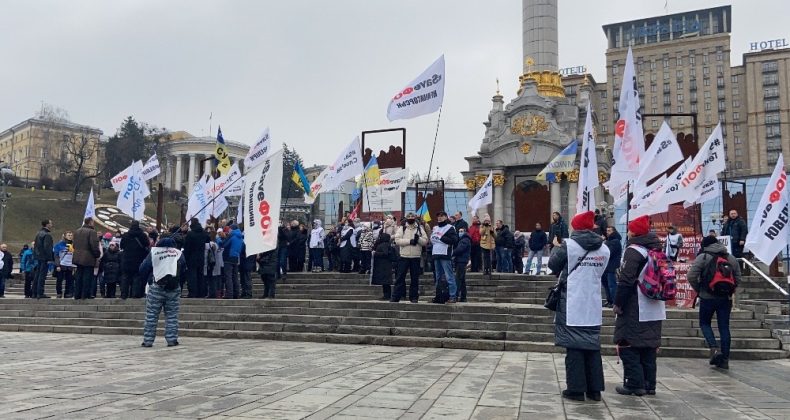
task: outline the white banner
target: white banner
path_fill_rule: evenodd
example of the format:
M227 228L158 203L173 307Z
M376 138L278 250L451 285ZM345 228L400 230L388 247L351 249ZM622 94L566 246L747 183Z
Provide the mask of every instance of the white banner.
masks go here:
M283 151L281 150L266 158L263 164L259 165L247 174L245 178L244 192L242 199L247 201L244 205L244 239L247 255L252 255L276 249L277 243L278 227L280 223L280 214L283 168Z
M651 215L661 213L667 210L666 206L662 204L656 206L651 202L651 198L663 188L667 181L668 177L664 174L651 184L642 190L640 194L635 194L630 204L630 209L628 213L621 216L619 223L625 223L628 219L632 220L643 215Z
M613 165L611 169L611 177L610 184L612 188L616 189L624 184L637 178L639 174L639 162L645 150L639 98L632 51L629 46L625 64L618 107L620 118L615 125L615 136L613 150Z
M363 209L364 212L380 212L399 211L402 206L401 193L406 192L408 185L409 169L382 169L380 179L377 186L363 187L362 195L364 204Z
M324 170L311 185L311 191L313 191L313 197L317 197L319 193L334 190L340 186L343 182L362 173L364 168L363 164L359 137L355 137L353 141L343 150L334 163Z
M149 196L150 192L141 175L143 166L141 161L135 161L125 172L123 186L117 199L116 206L124 213L130 216L135 220L142 220L144 216L145 204L145 198Z
M245 168L248 172L256 166L264 161L264 158L268 155L271 148L271 139L268 126L253 146L249 150L244 160Z
M211 177L208 181L209 188L208 193L210 197L241 195L240 191L242 174L238 166L238 162L235 162L230 169L225 175L215 179ZM239 191L235 193L231 190L236 190Z
M89 218L87 217L95 218L95 203L93 189L92 187L88 198L84 215L84 219Z
M142 170L142 178L145 182L155 177L160 174L161 170L157 155L153 154L148 160L145 164Z
M745 248L752 252L758 259L767 264L771 264L773 260L786 246L788 242L788 222L790 218L788 211L787 175L784 169L783 154L779 155L775 168L763 194L761 200L751 224L745 242Z
M117 192L121 192L125 187L129 176L129 172L131 171L133 166L138 163L142 166L142 161L136 161L131 165L120 172L111 178L111 183L113 190Z
M726 235L722 236L717 236L716 238L718 242L726 247L729 254L732 254L732 249L731 236L729 235Z
M177 264L181 256L182 252L176 248L156 247L151 248L151 256L154 280L157 281L168 275L175 276L178 274L177 268Z
M713 179L704 181L695 191L695 197L692 199L684 201L684 208L688 208L696 204L700 204L721 197L721 187L718 179L715 175Z
M387 114L389 121L412 118L437 111L441 106L443 102L445 74L445 66L444 55L442 55L429 67L419 76L411 82L394 96L391 100L388 107Z
M577 192L577 196L576 215L596 208L594 192L595 188L599 186L597 157L595 140L593 132L592 119L592 112L590 104L588 102L580 162L580 169Z
M664 121L660 129L656 135L650 146L646 151L639 167L639 175L635 183L637 191L644 188L649 180L665 172L674 165L683 160L683 155L675 135L672 131L668 124Z
M224 195L223 196L219 196L214 199L209 206L211 210L210 213L211 217L219 218L222 214L229 206L227 200Z
M194 184L192 193L189 199L188 204L186 219L189 220L193 217L197 218L200 223L203 224L210 218L210 213L211 209L209 203L211 198L209 185L210 185L209 175L204 175L199 181Z
M487 205L492 203L493 193L493 172L491 171L485 181L482 187L478 191L473 198L469 201L468 206L471 210L471 214L474 214L479 209Z

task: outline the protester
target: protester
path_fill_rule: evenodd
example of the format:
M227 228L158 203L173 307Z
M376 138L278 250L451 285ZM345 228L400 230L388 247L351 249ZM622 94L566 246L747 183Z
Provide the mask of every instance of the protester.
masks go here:
M730 236L732 251L732 255L737 258L742 258L744 246L748 231L746 223L738 214L737 210L730 210L727 220L722 228L722 236Z
M605 243L608 248L610 253L610 257L601 281L606 294L607 302L605 306L609 308L613 307L615 297L617 288L617 270L619 269L622 256L622 237L613 225L606 228L606 234Z
M128 231L122 235L120 247L123 251L122 258L122 264L121 291L120 293L121 299L134 298L141 298L145 293L145 288L146 280L139 277L139 269L140 265L148 253L150 248L147 235L141 229L138 221L133 220Z
M278 264L278 257L279 251L275 249L257 255L258 271L264 286L263 294L260 298L264 299L273 299L275 298Z
M595 209L595 226L593 230L596 234L601 235L605 235L608 224L606 216L602 215L599 209Z
M33 249L34 258L36 261L36 268L32 290L32 298L45 299L49 298L44 291L45 281L48 270L49 262L54 262L53 239L51 235L51 230L53 226L51 220L46 219L41 222L42 227L35 237Z
M392 238L397 230L398 226L394 219L392 215L387 215L383 224L381 233L386 233Z
M370 274L371 266L372 253L374 249L374 240L372 231L368 223L362 223L362 230L359 236L360 266L359 274Z
M89 217L84 219L84 224L74 233L73 246L73 263L77 266L76 271L74 291L74 300L82 300L91 298L91 288L93 276L93 270L100 255L98 240L94 227L94 223L93 218Z
M535 274L539 275L542 269L542 266L544 251L548 243L546 233L542 230L542 226L539 222L535 224L535 229L530 235L528 243L529 251L526 264L526 273L531 275L532 262L534 257L537 261L537 266Z
M553 248L556 238L557 243L561 243L564 239L569 237L568 227L566 223L560 213L556 211L552 213L552 223L549 230L549 236L548 240Z
M562 286L555 319L555 345L566 348L565 367L567 388L561 392L565 399L584 401L586 397L595 401L601 401L601 392L605 390L601 350L600 335L602 322L601 295L599 281L610 257L608 248L604 246L602 238L592 230L594 226L594 212L588 211L577 215L572 219L573 235L554 251L549 261L549 268L556 273L560 273L558 283Z
M0 264L0 298L4 297L5 288L6 280L12 276L13 262L13 255L8 250L7 244L3 243L4 244L0 244L0 253L2 256L2 264Z
M304 224L299 224L299 229L297 233L296 239L296 243L294 246L297 250L296 259L296 263L299 272L305 271L305 263L307 251L307 245L309 238L309 232Z
M511 264L515 272L520 274L524 273L523 256L526 245L526 236L520 231L516 230L514 233L514 246L512 254L512 262Z
M108 298L116 298L116 288L121 278L121 260L122 256L117 243L110 241L107 251L103 253L100 262L100 269L106 289L103 297Z
M710 350L710 364L722 369L729 369L729 364L731 337L729 326L731 313L733 305L733 295L728 293L723 294L712 289L709 285L719 271L719 278L729 274L733 283L733 292L741 280L741 272L737 259L728 253L727 248L714 238L707 236L702 240L703 252L697 257L687 273L687 278L691 286L698 294L700 300L699 307L699 314L700 328ZM721 344L719 349L711 324L714 313L716 316Z
M300 251L303 255L305 251L303 245L300 250L300 244L299 237L300 233L299 222L296 220L292 220L289 228L286 232L288 251L287 250L288 266L288 272L300 272L303 270L299 266L300 257L299 259Z
M243 242L243 235L236 224L230 225L230 232L220 245L223 249L224 285L225 289L224 294L224 299L238 299L240 295L239 265ZM295 227L298 229L298 225Z
M185 235L183 253L188 268L185 274L188 292L187 298L204 298L207 294L207 289L204 276L205 252L205 246L209 242L210 238L201 225L199 220L193 217L190 221L189 232Z
M289 233L288 223L283 220L278 228L277 244L278 256L278 270L277 275L278 279L282 278L284 282L287 278L288 266L288 255Z
M356 238L354 230L354 222L348 219L342 227L340 238L340 258L341 264L340 273L349 273L352 271L353 251L356 245Z
M458 240L458 235L454 228L447 220L447 214L443 211L436 213L437 224L433 229L431 235L432 251L432 255L434 259L434 274L436 290L436 296L433 303L444 303L443 298L440 294L440 283L443 277L448 285L449 299L445 302L451 304L456 303L457 287L453 271L452 260L452 251Z
M109 245L112 241L113 237L112 233L106 231L103 235L99 234L99 244L102 256L108 252ZM100 294L103 298L106 297L106 283L104 280L104 275L101 269L101 261L98 263L100 264L98 276L99 287L100 289ZM120 244L116 243L116 247Z
M482 258L481 248L480 241L481 243L480 226L481 224L479 218L475 215L472 219L472 224L468 230L468 234L471 241L470 263L471 267L471 272L479 272L481 268L482 262L481 258Z
M465 231L469 231L469 226L467 222L463 219L463 215L461 211L459 211L455 213L454 218L455 219L453 223L452 223L457 233L461 228Z
M491 225L491 219L489 215L484 215L482 225L480 229L480 243L483 262L483 275L490 275L492 271L492 255L491 255L495 248L496 232Z
M245 299L249 299L253 298L252 287L252 273L257 271L256 266L257 254L247 255L246 250L246 243L242 242L242 247L240 257L239 271L240 287L240 298Z
M650 223L647 215L632 220L628 225L628 246L624 251L623 260L617 276L617 287L613 309L617 317L615 322L614 343L618 348L624 371L624 384L615 388L619 394L641 396L645 394L654 395L656 390L656 354L661 342L662 320L641 321L640 306L651 304L658 301L648 301L641 293L637 284L642 276L647 259L647 250L661 251L661 245L656 234L650 231Z
M164 310L165 318L165 338L168 347L179 345L178 338L178 324L179 302L181 291L179 277L183 275L186 267L186 262L182 254L176 247L176 242L172 238L166 237L160 240L144 260L139 267L139 277L148 283L149 289L146 299L146 315L144 327L142 347L151 347L156 337L156 330L160 312ZM156 253L157 257L152 256Z
M309 251L312 268L312 272L324 272L324 266L323 259L326 235L320 219L315 219L313 222L313 228L310 233L309 246Z
M502 220L496 220L496 236L495 240L497 264L497 272L502 273L513 273L512 260L512 251L514 247L514 236L510 231L508 226L504 224Z
M392 265L394 259L398 259L391 245L391 238L389 234L385 233L380 233L374 245L373 258L373 263L371 279L371 285L382 285L382 297L380 300L390 301L392 296L391 286L392 280Z
M417 215L413 212L409 212L406 217L406 224L396 230L394 241L399 248L399 255L396 272L395 286L390 301L393 302L399 302L401 298L405 297L406 292L405 287L405 280L408 272L410 276L409 295L410 303L418 303L419 299L419 277L421 273L420 262L422 250L428 242L428 236L426 231L422 226L417 223Z
M73 231L67 231L62 235L62 239L53 247L56 283L56 295L60 298L70 298L74 297L74 283L73 270L75 266L73 264Z
M339 270L340 265L339 258L339 249L337 241L337 234L332 228L326 235L324 241L324 249L327 259L328 263L327 270L332 271Z
M204 251L204 275L207 285L207 298L214 299L222 299L224 290L222 286L222 269L224 265L222 249L217 245L217 232L210 227L207 231L209 238L209 243L205 244Z
M665 253L670 261L677 262L680 254L680 250L683 246L683 238L681 234L677 232L674 226L667 226L666 242Z
M353 239L352 258L352 265L351 272L358 272L362 269L361 263L361 259L362 255L360 246L361 246L360 240L364 229L364 224L361 222L355 222L354 227Z
M36 243L32 243L29 245L25 244L20 260L20 270L24 277L24 294L25 298L33 298L33 284L37 262L34 256L33 249Z
M457 292L455 297L458 302L467 302L466 273L466 269L471 253L471 240L464 228L458 229L458 242L453 251L453 261L457 286Z

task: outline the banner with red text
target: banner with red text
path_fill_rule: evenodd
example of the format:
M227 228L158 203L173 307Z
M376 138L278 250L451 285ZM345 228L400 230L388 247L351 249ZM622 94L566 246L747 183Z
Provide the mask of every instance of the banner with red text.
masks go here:
M699 227L700 223L700 206L696 205L686 208L680 203L670 205L668 211L651 216L652 226L662 243L662 249L666 248L667 227L674 226L683 238L683 245L679 252L678 261L674 263L677 291L676 300L668 301L666 305L681 308L691 308L697 295L691 287L687 279L687 274L696 257L696 253L703 238Z
M264 162L254 168L245 176L243 193L244 207L244 241L246 245L247 256L269 251L276 249L278 229L280 222L280 213L283 167L283 151L281 150L265 158Z

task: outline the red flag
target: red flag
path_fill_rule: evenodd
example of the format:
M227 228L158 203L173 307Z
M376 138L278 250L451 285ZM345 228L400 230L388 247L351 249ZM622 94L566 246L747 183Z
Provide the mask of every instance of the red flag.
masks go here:
M361 206L361 201L359 201L352 212L349 216L349 220L356 220L358 216L359 211Z

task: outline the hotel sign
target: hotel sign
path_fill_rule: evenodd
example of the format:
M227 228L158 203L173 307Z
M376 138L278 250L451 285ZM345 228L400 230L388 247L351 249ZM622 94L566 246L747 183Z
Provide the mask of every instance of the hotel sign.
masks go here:
M749 46L750 46L749 52L761 51L767 49L776 49L781 48L790 47L790 45L785 37L782 39L777 39L755 42L750 42Z
M579 66L569 67L563 68L559 70L559 74L562 76L566 76L584 74L587 72L586 66L581 65Z

